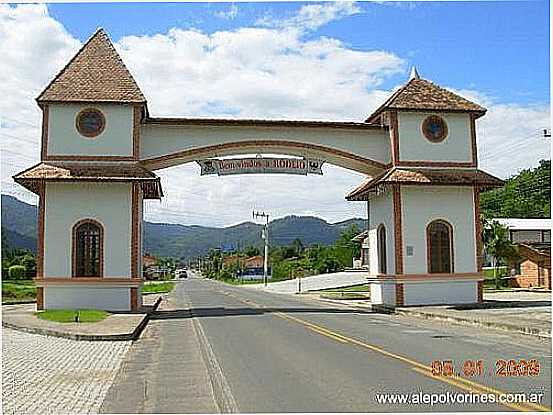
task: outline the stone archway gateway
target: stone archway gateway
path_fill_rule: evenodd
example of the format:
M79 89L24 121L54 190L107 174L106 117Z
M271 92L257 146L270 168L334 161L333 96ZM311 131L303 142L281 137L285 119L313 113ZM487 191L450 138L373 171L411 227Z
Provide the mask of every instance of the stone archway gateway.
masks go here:
M321 160L366 174L369 178L345 197L351 201L363 201L368 204L370 268L368 276L373 302L392 306L399 305L468 303L482 301L481 244L479 219L479 191L501 185L503 181L477 169L476 121L487 110L422 78L414 71L408 83L398 90L364 122L332 122L150 117L146 100L104 31L99 29L36 99L43 113L41 163L13 176L16 182L39 195L37 295L37 308L95 308L113 310L136 310L140 308L143 199L162 198L162 188L155 170L196 160L240 154L262 153L283 154Z

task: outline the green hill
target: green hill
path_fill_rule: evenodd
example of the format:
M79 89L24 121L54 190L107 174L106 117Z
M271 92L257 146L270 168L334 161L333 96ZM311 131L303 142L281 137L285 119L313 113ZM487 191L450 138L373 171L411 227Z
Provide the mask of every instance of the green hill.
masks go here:
M223 246L244 248L249 245L262 246L261 233L262 225L248 222L224 228L145 222L144 221L144 246L146 252L160 256L168 256L184 259L206 254L212 249ZM330 224L321 218L305 216L290 216L270 222L270 239L273 246L289 245L294 239L299 238L305 246L316 244L325 245L330 245L339 237L341 232L354 224L360 229L365 228L365 221L361 219L352 219L334 224ZM23 248L36 251L36 235L37 207L23 202L11 196L2 195L1 199L2 207L2 242L3 248Z

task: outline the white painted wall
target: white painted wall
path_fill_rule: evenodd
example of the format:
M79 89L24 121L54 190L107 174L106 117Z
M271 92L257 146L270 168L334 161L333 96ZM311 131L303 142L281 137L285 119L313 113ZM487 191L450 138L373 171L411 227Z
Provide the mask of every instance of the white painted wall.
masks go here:
M396 297L396 286L395 282L371 282L370 286L371 294L371 304L383 304L393 306L395 305Z
M49 118L48 155L84 155L88 156L99 155L124 156L132 156L133 146L132 139L133 117L133 109L131 105L108 104L51 104L49 108ZM76 128L76 116L84 108L96 108L103 113L106 120L105 130L99 136L92 138L85 137L79 134Z
M444 113L398 112L400 160L409 161L445 161L468 162L472 161L472 145L470 133L470 119L468 114ZM429 115L438 115L446 121L448 128L448 135L445 140L439 143L432 143L424 137L421 127L423 120Z
M444 219L453 226L454 268L455 273L477 272L475 245L474 202L472 187L434 186L403 186L401 190L404 254L408 245L413 246L413 256L404 256L404 274L420 274L427 273L426 226L435 219Z
M126 311L130 310L130 288L89 286L69 287L55 286L57 287L44 287L44 309L71 309L84 308L105 310L112 311Z
M384 130L363 130L345 129L292 127L196 126L163 126L150 124L141 127L141 159L147 159L182 151L196 149L212 145L255 140L281 140L318 145L340 150L383 163L388 163L390 159L389 133ZM321 155L310 150L293 148L280 150L271 147L269 152L261 148L246 150L249 152L274 153L317 157ZM222 156L236 154L244 154L244 150L226 150L204 156ZM339 165L343 165L345 161L334 158L332 162ZM333 156L327 155L326 159L330 162ZM195 160L196 156L183 161Z
M131 203L131 183L51 183L46 184L44 267L45 277L71 277L72 228L75 223L82 219L91 218L96 220L104 225L104 277L130 277Z
M420 282L404 283L404 305L420 305L443 304L450 304L473 303L477 302L477 281L453 281L441 282L435 281L433 282Z
M378 256L377 230L380 224L384 224L386 231L387 274L395 274L395 257L393 207L392 190L387 190L386 192L378 196L371 198L370 203L370 223L369 230L370 236L369 241L370 245L369 249L370 253L370 273L374 275L378 273L379 268L378 264L379 254Z

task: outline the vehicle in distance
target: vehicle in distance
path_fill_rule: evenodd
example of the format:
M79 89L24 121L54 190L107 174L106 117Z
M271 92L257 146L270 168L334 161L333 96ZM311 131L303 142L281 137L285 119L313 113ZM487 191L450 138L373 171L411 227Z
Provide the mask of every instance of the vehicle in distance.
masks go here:
M175 276L177 279L182 278L186 278L188 277L187 272L187 270L183 268L180 268L175 271Z

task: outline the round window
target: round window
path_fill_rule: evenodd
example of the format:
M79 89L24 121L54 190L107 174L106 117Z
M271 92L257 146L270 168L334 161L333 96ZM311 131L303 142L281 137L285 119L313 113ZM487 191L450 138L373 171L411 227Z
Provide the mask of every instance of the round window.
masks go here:
M430 141L436 143L443 141L448 135L448 130L447 125L444 119L436 115L432 115L425 118L422 124L422 131L425 137Z
M103 114L99 110L95 109L84 109L78 113L76 120L76 127L79 133L84 136L89 138L98 136L102 133L105 127L105 118Z

